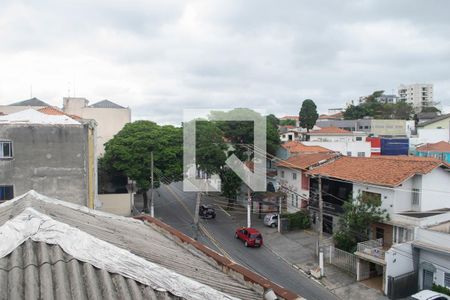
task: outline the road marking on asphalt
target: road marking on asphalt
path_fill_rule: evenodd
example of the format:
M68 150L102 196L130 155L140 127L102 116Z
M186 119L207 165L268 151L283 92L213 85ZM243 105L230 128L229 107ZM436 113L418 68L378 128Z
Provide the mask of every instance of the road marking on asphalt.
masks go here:
M230 217L231 217L231 213L230 215L222 206L218 205L217 205L224 213Z
M199 227L202 232L206 235L217 248L222 254L224 256L229 259L229 260L234 261L228 253L220 246L218 241L213 237L211 233L209 233L207 229L201 224L199 224ZM193 219L195 217L194 216L191 212L187 206L179 196L175 193L170 186L166 185L165 186L169 191L188 213Z

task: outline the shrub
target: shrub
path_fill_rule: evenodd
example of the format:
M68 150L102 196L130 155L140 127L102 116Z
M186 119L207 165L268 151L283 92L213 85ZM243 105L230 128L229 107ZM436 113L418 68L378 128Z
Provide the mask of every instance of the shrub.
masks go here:
M306 229L310 228L310 224L311 226L309 215L304 211L300 211L295 213L289 214L283 214L282 217L288 219L289 225L289 230L302 229Z
M433 285L432 290L439 293L445 294L450 296L450 289L446 287L434 284Z

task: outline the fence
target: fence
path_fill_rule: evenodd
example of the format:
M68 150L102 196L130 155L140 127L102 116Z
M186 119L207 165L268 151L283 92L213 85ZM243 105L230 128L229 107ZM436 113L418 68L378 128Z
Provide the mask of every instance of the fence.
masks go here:
M325 257L329 263L345 271L350 274L356 278L357 257L353 254L336 248L334 245L329 245L327 253L324 253Z

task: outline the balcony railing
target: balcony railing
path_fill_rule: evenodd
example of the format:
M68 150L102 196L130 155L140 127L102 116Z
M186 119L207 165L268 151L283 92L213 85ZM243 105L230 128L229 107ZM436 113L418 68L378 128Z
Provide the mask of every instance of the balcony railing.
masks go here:
M380 259L384 259L385 255L385 251L383 248L383 239L381 238L379 239L374 240L370 240L363 242L361 242L357 244L357 252L373 256Z
M323 208L324 212L334 214L341 214L345 211L344 210L341 205L339 205L331 203L324 201L323 204ZM318 200L314 200L310 198L309 206L317 209L319 208L319 202Z

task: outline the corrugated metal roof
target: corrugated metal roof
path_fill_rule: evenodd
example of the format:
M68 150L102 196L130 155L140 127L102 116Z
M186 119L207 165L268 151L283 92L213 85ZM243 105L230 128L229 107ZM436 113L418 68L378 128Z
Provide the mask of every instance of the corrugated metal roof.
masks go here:
M119 108L123 109L126 107L123 107L111 101L107 100L103 100L96 103L89 106L89 107L98 108Z
M53 245L41 242L34 242L28 239L8 255L0 259L0 299L159 299L182 299L164 290L156 290L126 277L99 269L90 264L78 260L66 253L57 245Z
M50 106L50 105L39 99L34 97L34 98L29 99L25 100L15 103L8 105L11 106Z
M244 299L262 299L262 291L256 291L231 275L224 273L220 267L215 264L201 252L179 243L171 237L144 223L144 222L90 210L86 208L76 209L76 205L60 201L41 201L28 194L19 201L7 202L0 206L0 225L13 218L29 207L58 221L78 229L101 240L126 250L144 259L211 287L228 295Z

